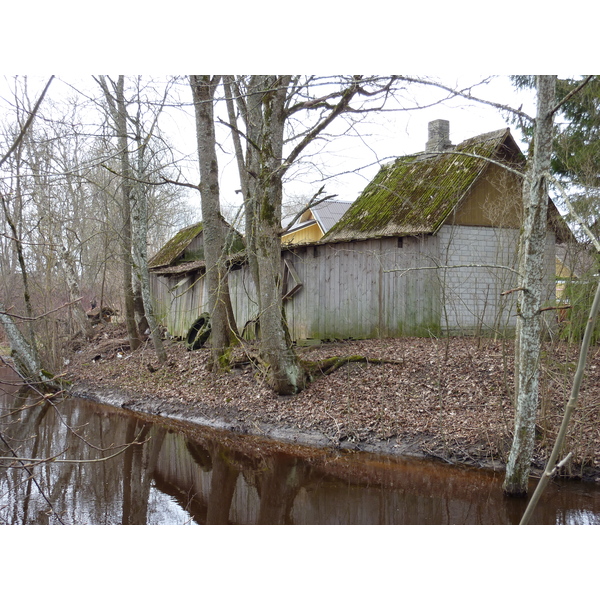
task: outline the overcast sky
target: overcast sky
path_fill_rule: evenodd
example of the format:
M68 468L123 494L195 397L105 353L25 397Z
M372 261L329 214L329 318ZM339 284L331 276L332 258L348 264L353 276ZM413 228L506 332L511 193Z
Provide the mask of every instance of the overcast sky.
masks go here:
M510 126L514 136L525 153L527 149L516 127L510 123L508 115L488 105L457 98L429 108L394 112L374 115L357 129L354 135L349 134L336 138L325 146L315 145L309 147L300 167L290 172L290 179L285 183L284 193L288 200L296 196L312 196L323 184L327 194L337 194L337 200L354 201L367 184L375 175L382 164L398 156L424 151L428 135L428 121L443 119L450 121L450 138L454 145L474 136ZM475 96L523 110L534 116L535 106L534 93L515 90L507 76L497 76L488 83L473 90ZM186 116L180 113L173 119L170 134L182 152L188 152L191 157L190 177L197 176L193 114ZM238 204L242 197L234 192L239 186L236 163L233 156L221 153L219 159L222 203L226 206ZM409 84L402 103L405 109L432 103L448 94L434 87ZM484 80L485 76L446 76L438 78L446 85L463 89L468 85ZM346 127L339 123L336 129L341 130Z
M72 1L58 0L54 3L28 2L26 31L14 25L25 20L23 4L3 8L5 28L0 44L4 51L5 72L39 74L57 72L66 80L96 73L155 73L228 72L238 73L309 72L395 72L436 76L449 85L481 79L476 73L503 74L476 94L533 113L532 94L517 93L506 78L509 73L554 72L592 72L597 69L594 19L579 19L577 31L565 27L569 17L538 10L537 3L505 2L502 6L483 10L481 3L468 0L453 3L424 3L412 6L375 2L360 6L308 0L291 13L279 1L231 2L216 5L171 1L167 7L132 1L108 1L100 5L85 5ZM450 140L456 144L474 135L509 126L522 149L526 150L515 127L497 109L457 100L442 106L380 118L366 138L349 138L328 148L325 172L302 170L286 188L287 195L311 195L325 182L327 194L337 194L340 200L353 201L387 158L424 150L428 121L441 118L450 120ZM241 201L233 157L220 156L222 202L226 205ZM192 120L174 121L170 130L174 145L190 155L190 178L193 174L195 143ZM414 87L414 96L421 102L433 93L431 89ZM573 0L569 12L575 14L586 2ZM554 34L560 29L560 45Z

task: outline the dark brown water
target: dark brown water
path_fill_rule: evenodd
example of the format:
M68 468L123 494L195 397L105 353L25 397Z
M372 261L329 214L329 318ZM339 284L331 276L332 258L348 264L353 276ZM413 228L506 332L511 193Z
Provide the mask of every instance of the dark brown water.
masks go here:
M437 462L292 446L251 436L242 436L159 418L141 417L130 412L72 398L49 402L20 388L4 385L0 400L0 454L4 457L17 456L22 460L0 462L0 524L454 524L518 524L526 503L506 498L501 494L501 475L479 469L454 467ZM533 521L546 524L600 524L600 487L576 482L551 485L541 501ZM40 457L58 461L33 464ZM2 370L0 379L7 381L8 373Z

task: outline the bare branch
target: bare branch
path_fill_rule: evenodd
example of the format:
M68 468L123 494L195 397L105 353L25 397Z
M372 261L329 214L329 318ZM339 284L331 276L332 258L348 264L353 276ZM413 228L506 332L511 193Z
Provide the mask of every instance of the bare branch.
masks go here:
M144 445L151 437L141 442L132 442L125 445L117 452L109 456L95 459L62 459L56 458L66 451L66 449L60 453L52 457L42 458L38 459L29 457L5 456L0 456L0 461L17 461L29 464L24 464L19 468L26 468L33 467L48 463L75 464L96 463L105 462L114 458L125 452L130 446L137 445Z
M509 295L516 292L523 291L527 291L526 288L522 287L518 287L502 292L500 295L502 296Z
M399 76L399 79L410 83L414 83L436 87L457 96L473 101L488 105L503 111L509 112L521 118L526 119L530 122L534 122L534 119L526 113L519 109L491 101L486 100L472 95L469 90L468 92L459 91L438 82L431 81L403 76Z
M12 153L19 145L34 119L39 108L54 77L54 75L50 77L50 78L37 101L27 120L21 129L19 134L5 155L0 160L0 168Z
M335 120L337 116L348 110L352 98L359 92L359 88L358 84L360 80L360 76L354 80L353 84L344 91L339 102L328 116L303 137L302 141L292 150L286 159L282 164L282 171L285 172L289 167L298 157L307 146L324 130L329 126L331 122Z
M65 303L57 308L51 310L36 317L29 317L16 315L5 311L0 311L0 314L6 315L14 319L25 321L34 321L39 320L66 307L81 301L83 297L81 297L69 302Z
M200 191L200 186L197 184L191 184L186 182L182 182L174 180L161 176L162 181L167 184L171 184L179 186L191 188ZM150 185L162 185L159 183L153 182L151 183L149 182Z
M518 271L510 267L496 264L485 264L469 263L471 264L449 265L441 265L417 267L402 269L384 269L383 272L386 273L399 272L401 276L411 271L430 270L450 269L461 268L490 268L507 270L518 275ZM518 290L509 290L513 292ZM510 292L505 292L503 295Z
M525 175L523 171L518 170L509 166L505 163L486 157L472 153L464 152L453 150L448 150L450 151L428 152L426 154L439 155L457 155L470 157L478 159L483 160L490 163L500 167L512 174L516 175L521 178L524 178Z

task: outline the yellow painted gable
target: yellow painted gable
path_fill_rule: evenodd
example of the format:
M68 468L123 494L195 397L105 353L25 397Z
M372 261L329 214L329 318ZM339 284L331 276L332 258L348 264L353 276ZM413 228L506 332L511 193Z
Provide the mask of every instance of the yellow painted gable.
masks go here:
M282 236L281 240L283 244L293 244L319 241L324 235L319 225L315 222L308 226Z

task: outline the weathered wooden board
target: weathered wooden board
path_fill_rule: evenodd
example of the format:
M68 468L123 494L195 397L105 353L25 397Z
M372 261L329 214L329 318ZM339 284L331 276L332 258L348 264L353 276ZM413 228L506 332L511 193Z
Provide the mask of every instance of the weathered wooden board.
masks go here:
M285 273L285 261L293 268L298 281L291 281L289 274L286 292L299 281L302 285L283 303L291 339L360 339L409 335L436 335L443 331L471 333L485 329L499 331L514 327L514 298L501 296L501 292L511 288L515 280L515 272L494 265L513 267L516 263L517 230L486 227L444 226L438 235L410 236L399 238L386 238L344 243L307 245L284 249L282 256L282 278ZM159 315L172 335L183 337L197 316L205 310L206 302L203 277L196 274L153 278L153 290ZM257 295L248 266L244 264L229 273L229 284L233 309L239 330L258 318ZM553 268L553 236L548 242L548 298L552 296Z

